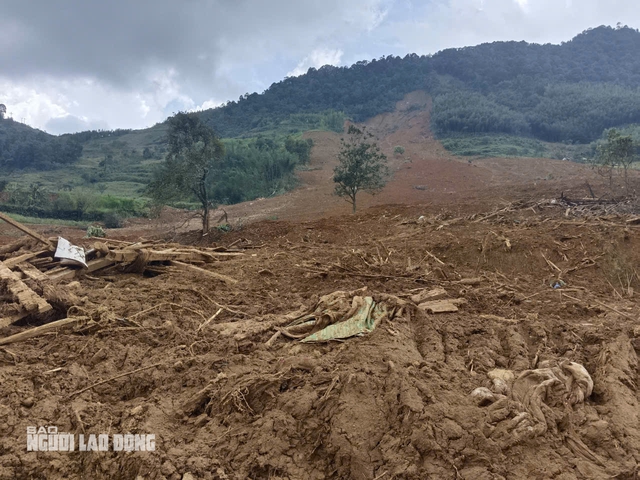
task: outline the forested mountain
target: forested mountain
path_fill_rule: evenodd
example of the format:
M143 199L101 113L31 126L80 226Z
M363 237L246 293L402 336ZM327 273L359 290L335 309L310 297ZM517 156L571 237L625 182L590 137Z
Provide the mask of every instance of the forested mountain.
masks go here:
M199 112L200 117L224 139L227 151L209 188L216 201L232 203L283 192L294 184L293 172L308 160L310 145L301 140L299 133L314 129L341 131L345 117L359 122L395 108L395 103L414 90L425 90L433 99L432 128L447 149L462 155L552 156L585 159L596 151L596 142L613 126L640 136L640 109L640 32L627 27L601 27L585 31L562 45L497 42L443 51L429 56L408 55L403 58L389 56L344 67L311 68L306 74L275 83L263 93L247 94L216 109ZM29 215L54 216L58 218L97 219L114 210L124 215L140 214L147 185L166 152L167 121L145 130L90 131L56 137L0 116L0 193L2 208ZM193 199L185 197L185 206Z
M390 56L370 61L361 61L349 67L325 66L319 69L312 68L304 75L273 84L262 94L252 93L218 108L202 112L202 117L224 137L235 137L280 122L292 114L320 112L328 110L342 111L358 122L391 109L407 92L422 89L434 97L433 126L438 134L490 132L531 136L545 141L586 143L599 137L606 128L640 121L640 32L627 27L615 28L602 26L584 32L568 42L558 45L540 45L523 42L495 42L472 47L445 50L431 56L408 55L403 58Z
M83 148L79 140L70 136L57 137L12 120L0 117L0 168L6 171L29 168L41 170L48 170L62 165L75 163L81 156Z

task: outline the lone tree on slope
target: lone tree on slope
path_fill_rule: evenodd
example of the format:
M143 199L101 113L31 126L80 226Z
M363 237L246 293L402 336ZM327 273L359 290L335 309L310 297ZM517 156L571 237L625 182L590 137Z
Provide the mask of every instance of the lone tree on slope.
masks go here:
M334 169L335 194L343 198L352 204L353 213L356 213L356 200L358 192L365 191L373 195L380 192L385 186L389 172L386 163L387 159L375 142L371 142L373 135L366 131L365 127L359 128L351 124L346 132L349 136L348 140L341 139L342 147L338 157L340 163Z
M630 135L622 135L615 129L610 129L607 133L607 141L597 147L597 153L596 164L598 173L609 180L610 189L613 190L613 170L623 168L624 175L625 187L629 189L628 174L628 170L636 158L636 148L633 139Z
M203 235L209 232L209 212L212 206L209 190L211 182L211 174L224 155L224 146L213 130L204 124L196 114L180 112L168 120L169 126L168 139L168 153L164 162L155 175L149 187L149 193L155 200L161 203L188 198L196 198L202 206L202 229Z

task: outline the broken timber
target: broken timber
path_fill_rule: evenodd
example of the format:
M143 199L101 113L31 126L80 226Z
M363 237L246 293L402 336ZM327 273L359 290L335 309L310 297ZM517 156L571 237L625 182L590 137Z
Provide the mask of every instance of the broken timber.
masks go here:
M29 228L14 220L8 216L0 212L0 219L8 223L44 244L48 246L50 249L54 249L54 245L47 239L46 239L36 232Z
M5 282L7 288L18 302L23 309L30 313L45 313L53 309L43 298L42 298L32 290L13 272L2 262L0 262L0 280Z
M54 309L47 301L32 290L19 278L17 274L11 271L4 263L0 262L0 280L2 280L17 302L21 310L16 313L4 318L0 318L0 328L5 327L33 313L45 313Z
M238 280L219 273L208 270L192 265L173 260L169 263L173 266L177 267L182 270L185 271L197 272L214 278L222 281L228 284L234 284L238 283Z

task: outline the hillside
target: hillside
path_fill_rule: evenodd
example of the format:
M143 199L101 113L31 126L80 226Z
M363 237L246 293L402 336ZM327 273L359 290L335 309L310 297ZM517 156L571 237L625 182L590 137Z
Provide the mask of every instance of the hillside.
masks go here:
M275 83L262 94L247 95L220 108L201 112L208 123L224 136L242 135L279 122L294 113L311 113L329 110L343 111L355 121L360 122L384 112L392 111L395 103L411 91L424 90L433 97L434 130L441 136L457 133L506 133L523 135L554 142L588 143L598 138L606 128L640 121L640 59L636 53L640 48L640 32L629 28L612 28L603 26L585 32L561 45L540 45L523 42L498 42L471 47L444 50L432 56L407 55L403 58L390 56L356 63L350 67L325 66L317 70L312 68L304 75Z

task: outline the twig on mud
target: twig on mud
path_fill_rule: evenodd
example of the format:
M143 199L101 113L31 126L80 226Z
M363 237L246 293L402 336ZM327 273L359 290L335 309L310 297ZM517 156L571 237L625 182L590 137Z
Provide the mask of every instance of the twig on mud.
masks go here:
M398 279L417 280L417 278L412 276L387 275L375 274L368 274L355 272L337 264L333 265L342 269L341 273L339 274L369 278ZM296 265L296 267L304 271L311 273L326 275L332 272L329 270L316 270L303 267Z
M561 273L562 273L562 270L558 267L545 256L544 253L541 252L541 254L544 260L545 260L549 267L556 270Z
M0 348L0 351L3 351L10 355L11 355L12 358L15 365L17 365L18 364L17 359L18 358L16 354L12 352L5 348Z
M382 478L386 475L387 475L388 472L386 471L382 473L374 478L374 480L378 480Z
M636 320L636 318L628 314L626 314L596 299L593 299L593 301L606 308L611 310L616 313L624 317L628 318L632 320ZM582 303L582 301L581 300L571 296L561 291L561 296L564 296L575 301Z
M327 390L321 398L320 401L322 402L326 400L333 389L340 379L339 376L337 376L333 378L331 383Z
M242 427L237 427L233 428L229 427L226 432L225 432L221 435L215 439L213 440L211 444L214 445L230 433L230 432L239 430Z
M195 289L188 289L188 291L194 292L214 305L227 311L231 313L237 314L245 316L250 316L247 313L235 310L232 309L227 306L220 304L212 299L207 295L200 291Z
M217 312L208 319L198 327L197 331L199 331L214 320L218 315L222 312L223 308L219 308Z
M154 310L159 308L164 305L168 304L164 302L162 303L161 303L141 311L128 317L129 321L130 320L135 317L137 317L146 313L148 313Z
M80 394L93 388L100 385L105 384L117 379L146 370L159 366L164 364L166 362L162 362L144 367L128 372L123 373L102 381L93 384L80 390L73 392L66 397L70 398L76 395Z
M281 330L277 330L272 336L265 344L266 346L271 347L275 342L282 334Z
M427 250L425 250L426 255L432 258L442 265L446 265L445 263L433 254ZM421 261L420 263L422 263Z

